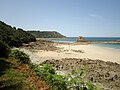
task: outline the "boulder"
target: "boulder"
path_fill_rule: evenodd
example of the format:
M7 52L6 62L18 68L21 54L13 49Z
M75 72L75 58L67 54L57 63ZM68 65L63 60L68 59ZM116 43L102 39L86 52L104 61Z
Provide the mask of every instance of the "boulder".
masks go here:
M77 42L86 42L86 41L85 37L81 36L80 35L77 39Z

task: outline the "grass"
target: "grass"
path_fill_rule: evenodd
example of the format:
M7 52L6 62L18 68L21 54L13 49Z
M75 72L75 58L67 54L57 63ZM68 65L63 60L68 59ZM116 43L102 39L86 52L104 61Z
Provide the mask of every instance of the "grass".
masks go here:
M0 59L0 65L1 63L0 68L0 90L22 90L20 89L24 90L26 89L24 89L26 84L25 79L26 78L24 74L20 72L18 72L15 68L14 70L13 66L16 67L13 65L17 65L14 63L10 61L12 60L8 59L2 59L4 58Z
M10 57L6 59L4 58L0 58L0 90L50 90L50 88L48 84L47 83L43 83L43 82L40 77L39 77L35 74L31 68L31 64L22 62L17 59L13 57Z
M9 69L5 71L5 74L1 77L2 79L2 84L1 89L8 90L12 89L17 90L22 90L20 89L25 90L25 85L26 85L25 81L25 77L23 73L18 72L13 69Z
M34 67L33 68L37 75L43 78L43 80L48 82L53 90L67 90L67 88L66 84L64 80L64 77L61 75L57 75L54 69L53 70L53 66L49 64L45 64L41 65L38 65Z
M50 64L45 64L41 65L35 65L33 68L37 75L43 78L43 80L48 82L53 90L100 90L100 88L92 83L88 81L85 81L83 76L84 72L84 71L85 70L81 69L77 71L73 71L71 74L67 75L63 76L65 75L58 75L54 69L54 67Z
M2 76L3 75L5 70L6 70L10 67L10 63L5 60L7 59L1 58L0 59L0 76Z

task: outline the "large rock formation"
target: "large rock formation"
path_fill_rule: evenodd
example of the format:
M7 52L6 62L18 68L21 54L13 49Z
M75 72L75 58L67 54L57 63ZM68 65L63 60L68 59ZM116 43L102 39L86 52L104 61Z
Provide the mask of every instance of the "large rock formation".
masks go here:
M88 41L84 38L86 37L80 36L77 38L77 42L85 42Z

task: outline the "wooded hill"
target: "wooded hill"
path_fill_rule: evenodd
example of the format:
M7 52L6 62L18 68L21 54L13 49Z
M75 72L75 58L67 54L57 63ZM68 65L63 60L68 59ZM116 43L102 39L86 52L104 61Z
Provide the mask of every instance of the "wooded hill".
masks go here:
M37 38L64 38L65 36L55 31L26 31L31 34Z
M9 46L13 46L17 47L22 45L22 43L26 43L34 41L36 41L36 38L32 35L23 30L24 29L18 28L16 30L16 27L11 27L13 26L8 25L5 23L1 21L0 22L0 40L8 44Z

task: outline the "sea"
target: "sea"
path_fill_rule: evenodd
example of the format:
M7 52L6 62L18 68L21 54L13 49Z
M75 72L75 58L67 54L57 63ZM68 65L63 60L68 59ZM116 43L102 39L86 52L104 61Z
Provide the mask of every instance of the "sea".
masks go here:
M87 41L88 40L93 41L104 42L111 41L120 40L120 37L85 37ZM65 38L61 38L53 40L51 41L57 42L61 42L72 43L76 42L77 38L78 37L66 37L68 38L63 39ZM120 49L120 44L91 44L95 46L105 47L117 49Z

